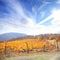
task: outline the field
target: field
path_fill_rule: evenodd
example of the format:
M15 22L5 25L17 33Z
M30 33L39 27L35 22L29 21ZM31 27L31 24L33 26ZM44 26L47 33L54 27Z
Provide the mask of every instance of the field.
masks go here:
M0 60L56 60L56 59L60 60L60 39L51 39L51 36L48 40L47 38L45 39L44 37L44 39L39 36L40 37L34 38L28 38L18 39L6 41L0 42Z
M37 54L25 56L14 57L3 59L4 60L60 60L60 52L52 52L54 53L50 52L52 53L39 54Z

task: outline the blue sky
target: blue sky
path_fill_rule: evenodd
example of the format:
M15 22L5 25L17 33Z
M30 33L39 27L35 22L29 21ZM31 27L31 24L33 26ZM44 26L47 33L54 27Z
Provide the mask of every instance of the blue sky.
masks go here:
M0 34L12 32L23 33L30 35L47 34L45 33L60 33L60 0L0 0Z

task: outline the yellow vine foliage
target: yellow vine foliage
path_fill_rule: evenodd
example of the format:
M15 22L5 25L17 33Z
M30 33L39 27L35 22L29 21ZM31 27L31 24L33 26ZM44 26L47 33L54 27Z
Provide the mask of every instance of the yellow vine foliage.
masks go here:
M40 40L40 41L36 39L25 39L27 40L23 39L24 40L19 39L21 40L9 41L0 43L0 51L2 48L2 52L5 48L9 48L8 47L14 50L14 51L18 50L22 51L23 49L27 50L26 49L32 50L33 49L39 49L43 47L44 45L48 46L47 42L43 40L44 41ZM48 44L54 44L56 42L53 41Z

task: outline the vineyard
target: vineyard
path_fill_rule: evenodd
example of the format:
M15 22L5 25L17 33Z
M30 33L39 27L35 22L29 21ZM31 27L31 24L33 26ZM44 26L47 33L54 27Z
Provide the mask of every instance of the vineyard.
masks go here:
M39 53L43 52L47 52L56 51L60 49L60 39L58 42L59 43L58 45L57 42L55 39L50 40L42 39L41 40L38 36L38 38L34 38L36 39L32 38L28 39L30 38L23 39L25 38L21 39L17 39L9 41L0 42L0 59L2 57L6 57L19 56L29 54Z

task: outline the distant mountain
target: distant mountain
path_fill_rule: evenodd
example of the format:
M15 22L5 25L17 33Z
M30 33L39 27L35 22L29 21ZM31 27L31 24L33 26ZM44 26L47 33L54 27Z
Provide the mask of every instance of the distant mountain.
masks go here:
M24 37L28 36L27 35L22 33L6 33L4 34L0 34L0 41L2 41L14 39Z

